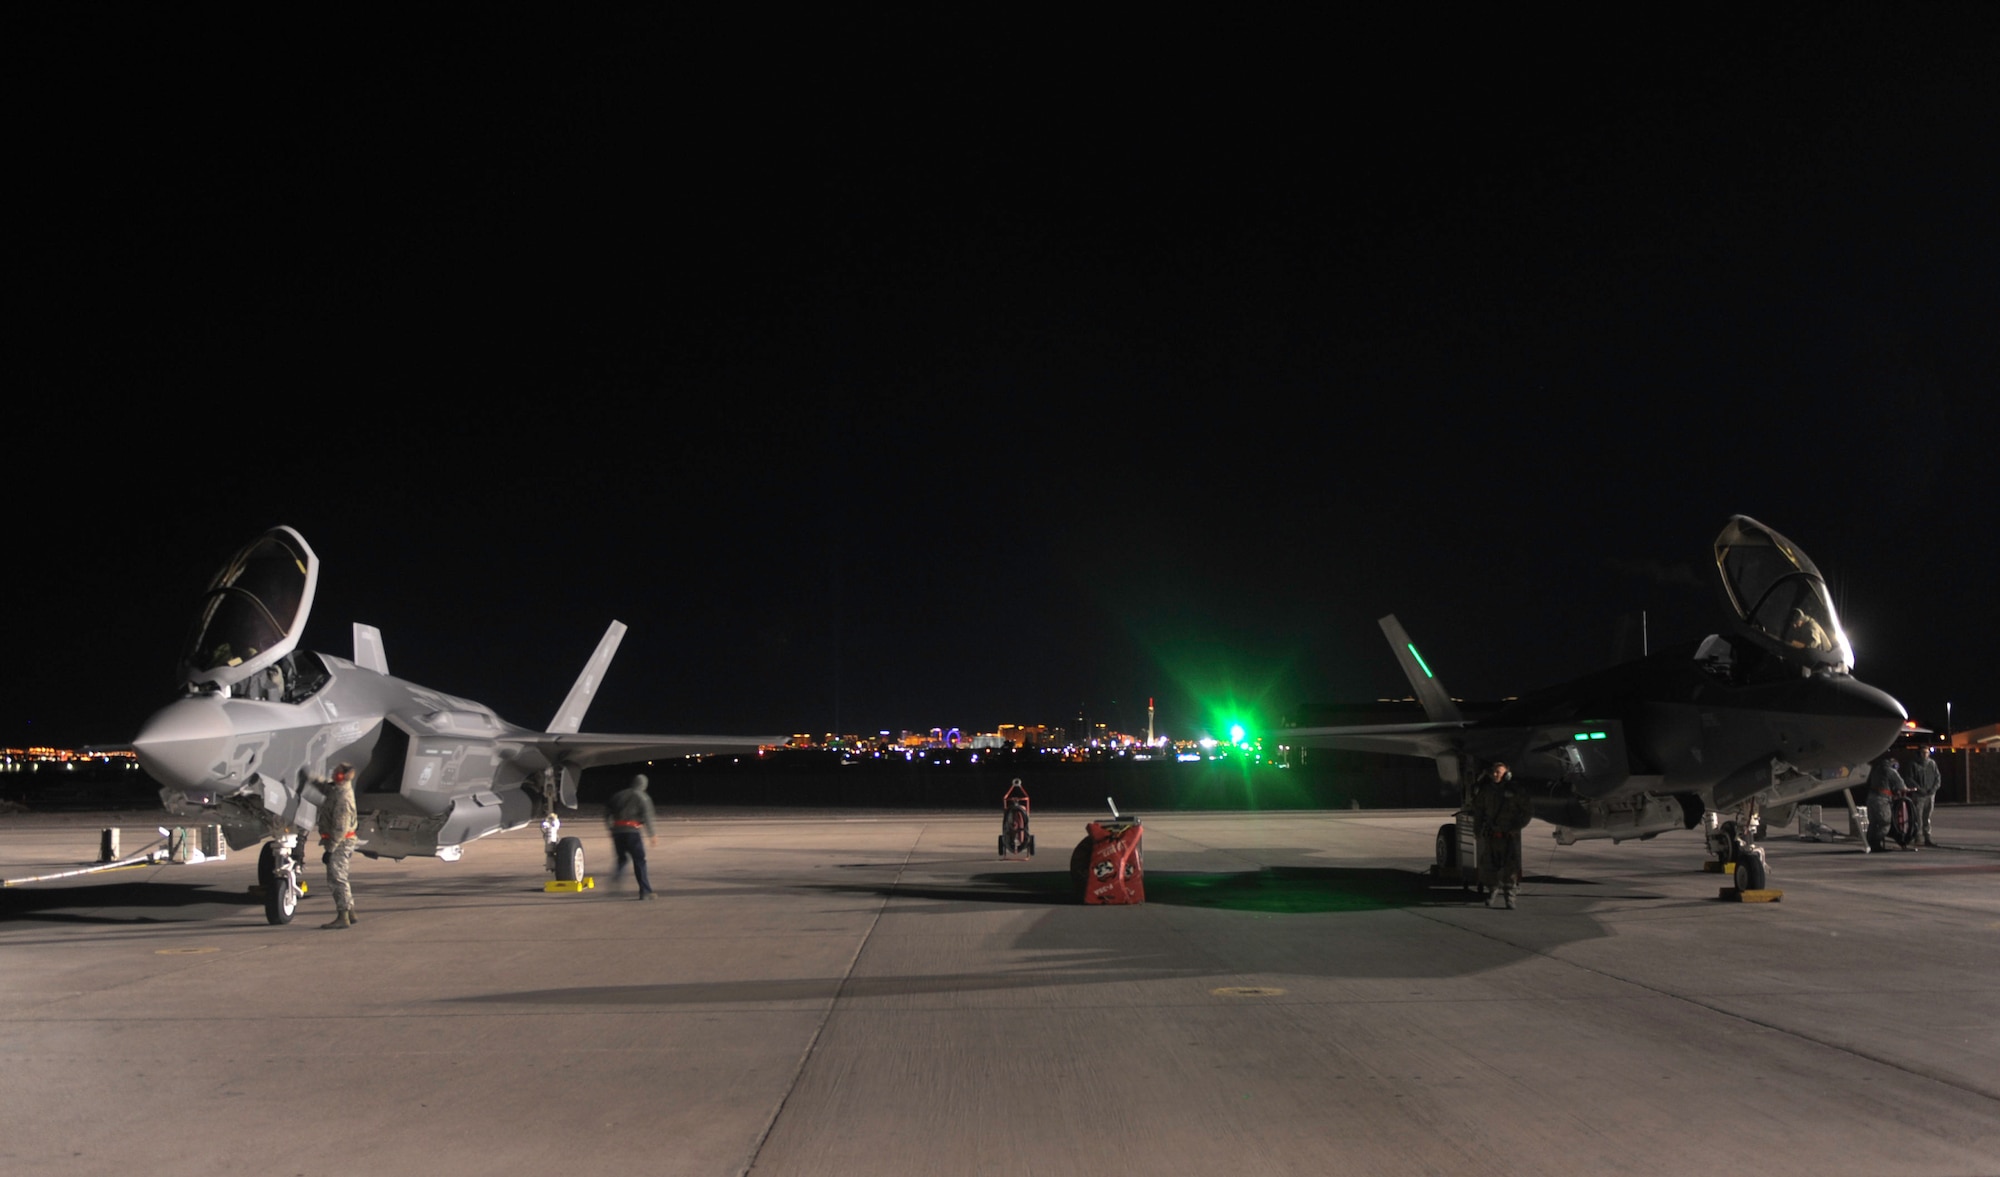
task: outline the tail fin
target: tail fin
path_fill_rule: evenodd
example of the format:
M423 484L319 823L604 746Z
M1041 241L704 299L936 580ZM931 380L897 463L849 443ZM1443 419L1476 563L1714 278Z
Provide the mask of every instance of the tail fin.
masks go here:
M385 676L389 674L385 649L380 631L376 627L359 623L353 623L353 660L358 666Z
M1428 718L1433 722L1462 722L1463 718L1459 708L1423 660L1395 615L1390 614L1378 621Z
M572 734L579 732L584 714L592 700L599 684L626 631L626 626L614 619L547 729L549 733Z

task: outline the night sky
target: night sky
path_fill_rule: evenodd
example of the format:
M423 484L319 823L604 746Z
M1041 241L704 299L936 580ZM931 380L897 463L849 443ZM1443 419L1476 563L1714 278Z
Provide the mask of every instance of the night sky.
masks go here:
M380 626L394 672L543 726L612 618L632 628L585 727L601 731L776 733L1104 722L1189 736L1241 711L1269 724L1300 705L1406 693L1374 619L1397 612L1453 693L1480 700L1531 690L1638 652L1641 610L1655 647L1721 626L1707 546L1734 512L1794 538L1826 571L1866 679L1935 727L2000 721L1993 421L2000 336L2000 9L1992 4L1618 7L1617 22L1444 7L1310 23L1149 9L1121 25L1012 17L539 21L482 13L462 24L83 11L11 15L10 334L5 460L10 647L0 688L0 743L123 742L167 698L195 599L230 551L272 524L297 527L324 561L307 647L347 656L351 621Z

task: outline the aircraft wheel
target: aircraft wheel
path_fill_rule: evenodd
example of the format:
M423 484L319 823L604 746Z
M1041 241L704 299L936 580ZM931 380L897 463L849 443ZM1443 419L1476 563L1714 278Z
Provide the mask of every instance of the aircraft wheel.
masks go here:
M1732 821L1723 823L1719 831L1721 846L1716 857L1722 862L1737 862L1741 860L1746 843L1742 837L1737 823Z
M279 872L277 867L280 850L276 842L267 840L260 851L257 875L262 892L267 923L281 925L291 922L297 909L298 893Z
M574 837L563 837L557 844L555 852L555 875L559 881L577 881L583 878L585 869L583 845L581 839Z
M1738 892L1766 889L1767 875L1765 862L1759 855L1746 853L1735 858L1736 868L1733 874L1735 888Z

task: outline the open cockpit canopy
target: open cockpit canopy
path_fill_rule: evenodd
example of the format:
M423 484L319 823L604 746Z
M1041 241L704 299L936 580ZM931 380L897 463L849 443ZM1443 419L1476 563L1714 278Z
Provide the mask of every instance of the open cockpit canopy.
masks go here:
M1763 647L1796 664L1845 673L1853 667L1853 650L1840 624L1822 575L1805 553L1784 536L1746 516L1733 516L1714 543L1715 561L1724 596L1737 617L1741 630Z
M244 681L279 662L296 647L311 608L318 570L318 559L300 535L290 527L279 526L268 531L238 551L215 577L201 602L196 622L182 657L182 673L188 685L211 684L226 687Z

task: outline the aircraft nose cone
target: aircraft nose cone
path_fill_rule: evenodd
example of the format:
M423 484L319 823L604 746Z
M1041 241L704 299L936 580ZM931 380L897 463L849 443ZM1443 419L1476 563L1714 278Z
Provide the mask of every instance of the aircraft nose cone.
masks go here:
M217 766L226 761L235 732L220 703L212 699L192 698L177 700L151 717L131 744L142 768L158 782L186 790L213 787L217 782Z
M1823 688L1820 712L1841 720L1835 739L1829 740L1845 762L1858 764L1872 759L1892 745L1908 717L1906 709L1896 699L1881 690L1847 676L1826 676L1821 680Z

